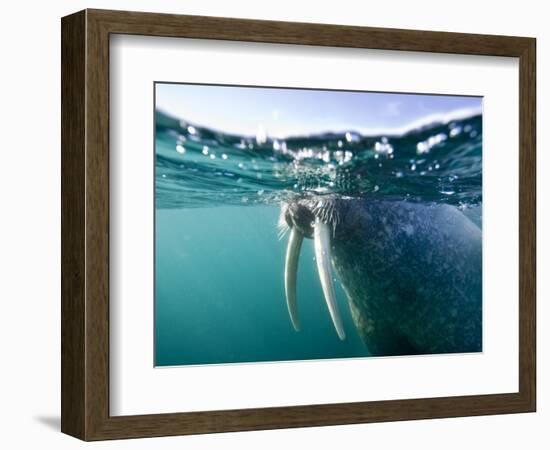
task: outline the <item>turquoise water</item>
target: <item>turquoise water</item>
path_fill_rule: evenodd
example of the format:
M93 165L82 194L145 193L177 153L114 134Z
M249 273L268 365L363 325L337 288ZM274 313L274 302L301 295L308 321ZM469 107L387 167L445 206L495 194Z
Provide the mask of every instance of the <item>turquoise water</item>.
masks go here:
M277 233L278 206L223 206L208 208L158 210L157 216L156 305L156 365L169 365L307 359L350 357L367 355L366 349L354 330L342 290L337 293L342 305L346 329L350 330L345 341L339 341L327 312L317 274L314 268L312 244L307 241L301 259L298 290L303 329L298 333L293 330L287 311L283 285L283 271L286 240L278 240Z
M315 265L312 241L306 240L301 254L297 293L302 329L297 333L292 328L285 302L283 275L287 236L280 237L277 225L281 201L297 197L336 194L357 197L367 194L423 202L445 202L456 206L481 226L482 193L481 158L482 124L481 115L445 124L435 124L398 136L362 136L352 131L294 138L283 141L253 137L228 135L175 119L157 111L156 118L155 355L156 366L359 357L368 356L368 351L355 330L344 293L336 279L336 289L347 337L343 342L338 339L325 304Z

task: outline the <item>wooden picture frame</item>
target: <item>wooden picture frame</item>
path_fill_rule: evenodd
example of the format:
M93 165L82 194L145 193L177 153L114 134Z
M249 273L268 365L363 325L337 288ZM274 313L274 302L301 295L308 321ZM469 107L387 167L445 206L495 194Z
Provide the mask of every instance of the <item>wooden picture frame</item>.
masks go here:
M536 210L535 39L531 38L280 22L98 10L86 10L62 18L62 376L62 432L86 440L129 438L376 422L526 412L536 411L536 333L535 329L536 271ZM122 34L341 47L512 57L519 58L520 99L518 107L520 123L519 150L520 165L519 218L519 391L515 393L281 407L254 409L123 416L109 416L109 38L110 34Z

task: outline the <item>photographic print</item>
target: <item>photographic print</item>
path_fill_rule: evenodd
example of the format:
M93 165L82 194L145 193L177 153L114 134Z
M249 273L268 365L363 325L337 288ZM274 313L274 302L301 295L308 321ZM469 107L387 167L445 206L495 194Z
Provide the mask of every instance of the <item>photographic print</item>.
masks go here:
M482 97L471 96L156 82L155 88L155 367L170 366L287 361L482 352Z

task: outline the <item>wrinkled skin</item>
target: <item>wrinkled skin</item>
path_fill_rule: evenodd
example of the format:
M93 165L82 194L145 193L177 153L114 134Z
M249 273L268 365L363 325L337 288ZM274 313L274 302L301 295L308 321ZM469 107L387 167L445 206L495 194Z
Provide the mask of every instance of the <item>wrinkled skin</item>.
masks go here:
M478 352L482 350L482 245L480 228L455 207L448 205L365 199L361 200L333 200L333 206L339 217L339 224L335 227L332 242L332 262L347 295L354 322L360 335L373 356L414 354Z

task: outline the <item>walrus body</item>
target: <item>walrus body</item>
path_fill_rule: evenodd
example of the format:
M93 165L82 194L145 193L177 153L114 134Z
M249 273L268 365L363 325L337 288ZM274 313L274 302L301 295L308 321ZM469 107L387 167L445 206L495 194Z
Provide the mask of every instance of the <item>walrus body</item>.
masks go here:
M299 201L286 207L284 215L292 233L316 240L317 260L330 259L345 291L357 330L373 356L468 352L482 351L482 252L481 229L455 207L444 204L430 204L388 200L360 199L330 199L317 201ZM329 309L340 338L345 336L334 295L327 267L320 264L319 271ZM289 309L293 323L297 322L294 293L294 278L289 276ZM289 258L289 274L295 273L297 262ZM324 232L324 240L319 239L318 232ZM289 243L289 249L300 249Z
M426 205L421 203L362 200L341 201L339 208L340 221L332 241L332 260L348 298L353 318L359 333L373 355L391 355L482 351L482 249L480 228L453 206L441 204Z

